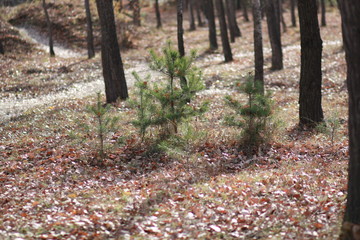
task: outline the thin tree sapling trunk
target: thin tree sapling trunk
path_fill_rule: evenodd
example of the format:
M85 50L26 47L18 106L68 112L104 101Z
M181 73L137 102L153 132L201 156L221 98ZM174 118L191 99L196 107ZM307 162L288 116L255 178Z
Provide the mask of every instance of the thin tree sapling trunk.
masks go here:
M157 28L161 28L162 26L160 11L159 4L159 0L155 0L154 6L155 8L156 17L157 21Z
M45 1L45 0L42 1L42 7L43 5L44 12L46 19L48 31L49 39L49 52L51 57L53 57L55 56L54 47L53 38L52 23L49 16L48 11L47 12L48 7Z

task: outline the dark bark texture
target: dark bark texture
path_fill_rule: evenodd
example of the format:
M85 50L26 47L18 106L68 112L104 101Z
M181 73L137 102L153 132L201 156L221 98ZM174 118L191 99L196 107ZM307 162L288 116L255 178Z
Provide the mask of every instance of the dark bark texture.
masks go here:
M248 0L241 0L241 5L243 9L243 12L244 20L247 22L251 21L249 20L248 11Z
M262 32L261 13L261 9L260 0L251 0L253 1L252 6L253 11L254 33L254 44L255 66L255 81L259 81L263 83L264 81L264 73L263 69L264 61L263 53Z
M208 21L209 35L210 49L213 50L217 49L218 47L217 39L216 34L216 29L215 18L213 1L211 0L205 0L205 3L206 11L205 11Z
M280 0L266 0L266 15L268 30L269 37L271 45L272 53L272 65L271 69L274 70L279 70L283 68L283 60L282 47L281 38L280 15L280 10L279 6L280 4Z
M162 26L161 17L159 5L159 1L157 0L155 0L154 6L156 15L157 23L157 28L161 28Z
M183 35L184 32L183 27L183 0L177 0L177 34L178 46L178 50L181 56L184 56L185 54L184 44Z
M50 17L48 13L48 7L45 1L46 0L43 0L42 3L47 24L49 39L49 52L51 57L53 57L55 56L54 47L53 38L52 27L52 23L50 19Z
M117 98L124 99L128 98L128 93L126 81L119 46L117 37L116 33L116 29L113 8L113 0L96 0L97 8L100 21L101 29L101 53L103 70L103 74L105 85L106 99L107 103L111 103L116 102Z
M321 26L326 26L326 9L325 0L321 0Z
M195 20L194 9L194 0L190 0L189 3L189 16L190 26L189 30L192 31L196 30Z
M1 39L0 41L0 54L4 54L5 52Z
M350 157L348 171L349 171L348 180L348 191L346 207L344 218L344 222L348 222L359 225L360 223L360 143L360 2L357 0L338 0L338 3L342 19L342 23L343 39L346 57L347 67L347 84L349 96L349 114L348 118L349 138L349 149ZM352 236L346 236L344 235L342 239L350 240L351 239L359 239Z
M302 0L298 2L298 8L300 23L301 45L301 65L300 84L299 111L300 125L304 126L313 127L319 122L323 121L323 114L321 100L321 96L322 74L321 69L322 47L322 43L318 21L317 14L316 2L312 0Z
M296 27L297 26L296 19L296 15L295 11L296 5L296 0L290 0L290 5L291 17L292 27Z
M203 1L198 0L195 2L195 6L197 17L198 25L199 27L203 27L204 25L204 23L201 16L201 6L203 3Z
M86 19L87 25L87 42L88 58L90 59L94 57L95 55L94 43L92 21L90 8L89 4L89 0L85 0Z
M216 0L216 5L217 13L219 21L221 36L223 50L225 61L225 62L229 62L233 60L231 49L228 36L227 27L225 16L225 12L224 7L223 0Z

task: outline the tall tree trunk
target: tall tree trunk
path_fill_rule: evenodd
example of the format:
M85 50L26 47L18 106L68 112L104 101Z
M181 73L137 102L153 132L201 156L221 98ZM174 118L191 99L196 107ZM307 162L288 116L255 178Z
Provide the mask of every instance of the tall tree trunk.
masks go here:
M347 84L349 96L348 99L349 109L348 113L349 149L350 157L348 171L349 171L348 180L347 200L344 218L344 225L347 223L360 225L360 141L360 61L360 2L357 0L338 0L338 5L341 13L342 21L342 25L343 39L346 57L347 67ZM346 240L350 240L359 239L357 234L357 237L351 234L356 233L354 228L345 233L343 230L343 235L339 239Z
M160 11L159 4L159 0L155 0L154 6L156 15L157 23L157 28L161 28L162 26Z
M221 36L223 50L225 61L225 62L229 62L234 60L233 59L230 45L228 37L226 20L225 19L225 13L224 9L223 0L215 0L216 4L216 7L219 21Z
M183 29L183 0L177 0L177 31L178 49L181 56L185 56L184 42L183 37L184 30Z
M321 100L321 96L322 74L321 69L322 47L322 41L321 39L317 15L316 2L312 0L298 0L298 8L300 23L301 45L301 69L300 84L299 111L300 125L311 127L313 127L318 123L323 121L323 114Z
M117 98L124 99L128 98L128 93L126 81L117 37L116 30L113 6L113 0L96 0L96 2L101 28L101 54L102 60L103 74L105 85L106 99L107 103L111 103L116 102Z
M241 37L241 31L238 25L236 15L236 8L234 0L226 0L226 4L229 10L229 13L230 19L228 20L230 25L231 22L231 24L234 29L234 33L235 37Z
M189 30L192 31L194 31L196 28L195 22L194 11L194 0L190 0L189 3L189 12L190 26Z
M248 0L241 0L242 5L241 5L243 8L243 12L244 20L247 22L251 21L249 19L247 7L248 7Z
M279 9L280 0L266 0L266 14L268 29L269 37L271 45L272 53L272 65L271 69L274 70L279 70L283 68L283 59L282 48L281 39L280 16L280 7Z
M297 26L296 21L296 17L295 10L296 0L290 0L291 17L292 27L296 27Z
M43 5L44 12L46 19L48 31L49 39L49 52L51 57L53 57L55 56L53 40L52 25L47 9L48 9L48 7L45 1L45 0L42 1L42 7Z
M141 20L140 9L140 5L139 0L131 0L131 4L133 11L133 22L135 26L141 26Z
M284 16L283 12L284 14L283 3L282 5L282 0L279 0L279 5L280 19L282 24L283 32L286 32L287 30L286 22L285 21Z
M263 52L262 33L261 12L260 0L252 0L253 17L254 27L254 44L255 66L255 78L254 76L255 81L259 81L263 83L264 83L264 73L263 69L264 61Z
M198 24L199 27L203 27L204 25L204 23L201 16L201 7L200 7L203 2L204 1L198 1L200 0L196 1L195 7L197 16Z
M326 26L326 9L325 0L321 0L321 26Z
M232 18L231 14L231 10L229 4L229 0L225 0L225 9L227 20L227 25L229 30L230 36L230 42L233 43L235 42L235 28L234 23L231 18Z
M210 49L213 50L217 49L218 47L217 39L216 34L216 29L215 18L213 2L212 0L205 0L206 11L208 21L209 35Z
M94 43L93 36L93 31L91 13L89 4L89 0L85 0L86 17L87 27L87 42L88 58L90 59L94 57L95 55Z

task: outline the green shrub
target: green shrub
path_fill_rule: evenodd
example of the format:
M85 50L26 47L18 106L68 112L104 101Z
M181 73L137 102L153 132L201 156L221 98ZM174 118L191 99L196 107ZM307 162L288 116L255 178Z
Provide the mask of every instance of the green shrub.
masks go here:
M257 151L260 146L268 142L272 138L272 134L270 126L273 111L272 110L272 102L270 93L263 93L263 83L254 80L251 74L242 85L239 83L236 85L239 91L247 96L247 100L244 104L230 96L225 96L225 102L229 107L233 109L234 113L226 116L225 119L225 124L232 126L239 127L241 130L241 143L245 149L249 152Z
M192 66L195 56L195 52L191 52L190 56L181 57L179 53L171 47L170 43L163 50L163 54L160 56L153 51L150 52L152 60L151 68L161 73L166 77L165 81L160 82L150 81L150 76L143 81L135 71L133 74L136 79L136 99L130 103L137 109L137 119L132 122L134 126L138 128L143 140L149 127L154 127L159 129L159 138L163 140L168 138L173 135L178 133L179 124L193 117L200 115L206 111L207 107L207 102L197 106L192 103L196 96L196 93L204 89L201 72L196 68Z

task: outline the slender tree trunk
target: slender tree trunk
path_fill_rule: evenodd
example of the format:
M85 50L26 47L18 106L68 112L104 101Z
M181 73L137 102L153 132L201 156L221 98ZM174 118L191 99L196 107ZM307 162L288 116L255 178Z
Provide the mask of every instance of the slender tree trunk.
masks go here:
M280 19L282 24L283 32L286 32L287 30L287 28L286 23L284 17L284 13L283 15L284 11L282 1L283 0L279 0L279 4L278 7L279 5Z
M322 41L321 39L317 15L316 2L312 0L298 0L298 8L300 23L301 45L301 69L300 84L299 111L300 125L304 126L313 127L319 122L323 121L323 114L321 100L321 96L322 74L321 69L322 47Z
M159 0L155 0L154 6L155 8L156 17L157 21L157 28L161 28L162 26L160 11L159 4Z
M94 43L93 36L93 31L91 13L89 4L89 0L85 0L86 17L87 25L87 40L88 58L90 59L94 57L95 55Z
M243 12L244 20L247 22L251 21L249 19L247 7L248 5L248 0L241 0L243 9Z
M228 18L229 25L231 24L232 29L233 28L235 38L236 37L241 37L241 31L238 25L236 15L236 8L234 0L226 0L226 4L228 8L228 12L229 16Z
M233 43L235 42L235 28L234 23L231 18L232 18L231 14L231 10L229 4L229 0L225 0L225 9L227 20L227 25L229 30L230 36L230 42Z
M290 0L291 17L292 27L296 27L297 26L296 21L296 17L295 10L296 0Z
M190 0L189 3L189 12L190 22L190 26L189 30L192 31L196 30L195 20L194 13L194 0Z
M223 2L222 0L215 0L216 4L216 6L219 22L221 35L223 51L225 59L225 62L229 62L234 60L233 59L230 45L228 37L226 20L225 19L225 14Z
M184 42L183 37L184 30L183 29L183 0L177 0L177 30L178 48L179 52L181 56L185 56Z
M201 16L201 12L200 3L201 5L203 1L199 2L201 1L198 0L195 5L196 12L197 16L198 24L199 27L203 27L204 25L204 23Z
M101 28L101 53L103 70L103 74L105 85L106 99L107 103L111 103L116 102L118 98L123 99L128 98L128 93L126 81L117 37L116 30L113 6L113 0L96 0L96 2Z
M43 0L42 3L46 19L47 23L48 32L49 36L49 52L51 57L53 57L55 56L53 40L52 25L47 9L48 9L48 7L45 1L46 0Z
M208 21L209 35L210 49L213 50L217 49L218 47L217 39L216 34L216 29L215 18L213 1L211 0L205 0L206 8L206 10Z
M321 0L321 26L326 26L326 9L325 0Z
M349 149L349 153L350 157L348 171L349 171L348 180L347 200L344 218L343 233L340 239L345 240L350 240L359 239L359 230L360 220L360 138L360 2L357 0L338 0L338 5L341 13L342 21L342 25L343 39L346 57L347 67L347 75L348 99L349 109L348 113ZM347 232L346 230L346 224L351 227ZM357 225L357 226L351 226L353 223Z
M255 66L255 81L259 81L263 83L264 83L264 73L263 69L264 61L263 52L262 33L261 12L260 0L252 0L253 17L254 27L254 44Z
M266 0L266 14L268 29L269 37L271 45L272 53L272 65L271 69L274 70L279 70L283 68L283 59L282 48L281 39L280 16L280 7L279 9L280 0Z

